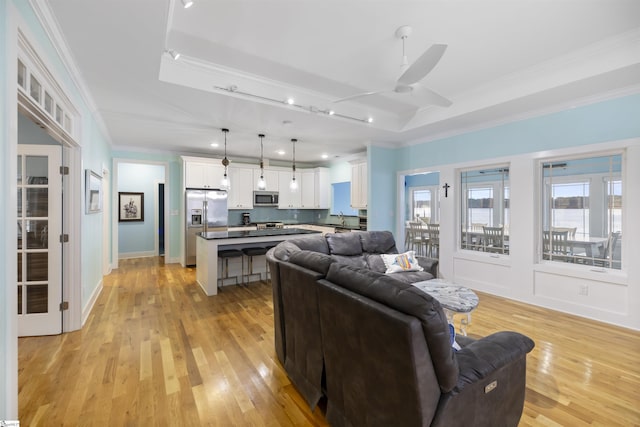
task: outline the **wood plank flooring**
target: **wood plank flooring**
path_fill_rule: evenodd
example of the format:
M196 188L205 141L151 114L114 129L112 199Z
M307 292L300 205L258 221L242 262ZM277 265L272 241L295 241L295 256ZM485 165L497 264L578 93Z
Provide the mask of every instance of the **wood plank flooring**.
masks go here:
M326 426L321 408L311 412L289 381L274 352L271 285L255 282L248 287L228 286L216 297L206 297L195 282L195 271L175 264L163 265L161 258L122 260L119 269L105 278L103 291L82 330L58 336L19 338L19 417L23 426L81 425L94 426ZM483 336L499 330L518 330L536 340L536 347L528 357L526 401L521 426L640 426L640 333L480 293L480 303L468 328L469 336Z

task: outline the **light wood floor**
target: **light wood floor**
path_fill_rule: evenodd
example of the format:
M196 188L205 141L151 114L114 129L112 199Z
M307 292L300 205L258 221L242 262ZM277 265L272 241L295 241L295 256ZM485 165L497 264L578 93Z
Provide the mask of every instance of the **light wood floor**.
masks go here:
M59 336L19 339L19 409L21 425L182 426L210 425L215 426L321 426L326 425L320 408L311 413L277 361L274 350L271 290L269 285L255 282L248 287L228 286L218 297L206 297L195 283L194 270L182 268L178 264L164 265L158 257L120 261L120 269L105 278L103 290L83 330ZM629 426L640 425L640 333L479 293L480 304L467 331L471 336L482 336L500 330L518 330L535 340L537 346L528 357L526 401L521 426Z

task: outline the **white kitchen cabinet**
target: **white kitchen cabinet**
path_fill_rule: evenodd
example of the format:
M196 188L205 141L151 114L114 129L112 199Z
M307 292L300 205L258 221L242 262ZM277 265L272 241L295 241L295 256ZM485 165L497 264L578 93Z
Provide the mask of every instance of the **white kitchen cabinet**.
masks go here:
M301 171L301 209L329 209L329 197L330 188L328 168L314 168L316 169L304 170Z
M291 191L290 187L293 171L278 171L279 193L279 202L278 209L285 209L300 208L301 204L301 172L296 172L295 174L298 185L297 191Z
M228 191L228 209L253 209L253 168L233 167L228 167L228 174L230 182L230 187Z
M368 200L367 191L368 191L367 162L362 162L351 165L351 207L355 209L366 209Z
M276 192L279 191L279 173L277 170L273 170L265 169L263 177L265 178L266 188L262 190L258 188L258 183L260 176L260 169L253 169L253 187L254 191L272 191Z
M303 170L301 173L300 184L299 182L300 190L300 208L306 209L310 209L314 208L315 204L315 172L312 170Z
M315 168L315 209L329 209L330 207L331 188L329 172L329 168Z
M220 188L224 172L224 168L219 160L213 158L211 162L201 161L191 161L187 160L183 162L185 175L184 174L185 188Z

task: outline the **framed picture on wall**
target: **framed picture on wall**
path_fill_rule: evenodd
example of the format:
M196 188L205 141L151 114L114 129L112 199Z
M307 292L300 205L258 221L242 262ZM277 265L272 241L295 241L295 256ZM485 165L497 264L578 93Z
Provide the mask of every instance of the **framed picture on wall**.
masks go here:
M119 192L119 222L125 222L144 221L144 192Z
M95 172L89 169L85 169L85 213L87 214L98 213L102 211L102 177Z

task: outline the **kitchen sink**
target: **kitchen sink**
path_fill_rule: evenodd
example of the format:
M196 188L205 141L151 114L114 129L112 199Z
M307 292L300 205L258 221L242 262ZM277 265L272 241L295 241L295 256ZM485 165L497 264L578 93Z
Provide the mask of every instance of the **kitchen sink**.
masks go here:
M351 232L352 230L351 228L339 226L335 226L334 228L334 232L337 233Z

